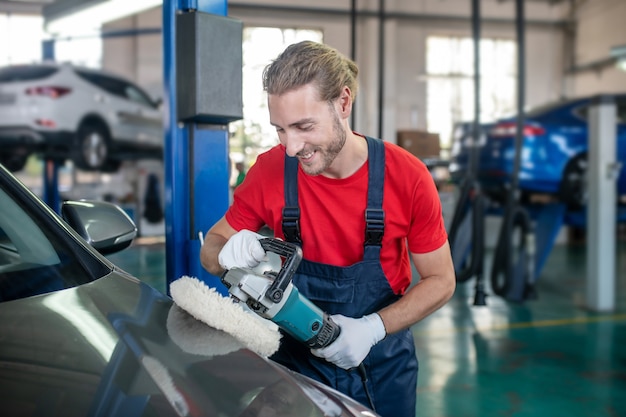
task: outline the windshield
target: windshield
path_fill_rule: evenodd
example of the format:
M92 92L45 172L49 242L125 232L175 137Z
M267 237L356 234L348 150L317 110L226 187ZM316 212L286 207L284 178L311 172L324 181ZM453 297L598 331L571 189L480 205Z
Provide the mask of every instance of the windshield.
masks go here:
M86 250L71 238L67 231L54 222L49 212L40 209L27 194L15 193L15 183L6 182L9 178L2 175L0 185L0 302L18 299L72 287L88 282L111 271L105 265L98 261Z

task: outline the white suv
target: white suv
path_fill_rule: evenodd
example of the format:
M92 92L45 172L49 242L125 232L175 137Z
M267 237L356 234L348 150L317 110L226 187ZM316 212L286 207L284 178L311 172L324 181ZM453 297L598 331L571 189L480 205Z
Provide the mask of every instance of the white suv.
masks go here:
M162 158L163 144L162 114L159 104L138 86L118 76L101 71L65 64L44 63L40 64L17 65L0 68L0 162L14 172L22 169L29 155L36 153L47 159L64 160L71 159L77 168L90 171L112 172L117 170L124 159Z

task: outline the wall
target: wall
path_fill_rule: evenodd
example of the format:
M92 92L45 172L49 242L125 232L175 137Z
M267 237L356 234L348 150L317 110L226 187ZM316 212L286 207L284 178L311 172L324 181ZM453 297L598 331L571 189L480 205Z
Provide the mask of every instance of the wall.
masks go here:
M127 36L117 36L106 38L103 44L103 53L102 58L103 68L112 71L136 81L154 97L163 98L163 47L161 33L154 33L161 28L162 22L161 8L157 7L141 14L119 20L105 26L104 31L110 33L130 32Z
M616 38L624 39L625 28L616 20L626 7L624 0L583 1L573 12L567 1L525 2L526 30L526 105L533 106L561 97L596 91L600 88L613 89L624 84L624 75L608 69L601 76L585 74L566 77L569 39L565 32L567 18L591 19L576 25L579 35L572 43L579 58L593 59L608 54L606 44L617 44ZM395 142L395 130L409 128L425 129L425 83L418 78L425 73L425 41L429 35L452 35L472 37L470 0L386 0L384 59L383 138ZM229 15L253 26L306 27L323 29L325 42L350 55L350 0L319 0L312 6L291 0L249 0L245 2L231 1L228 6ZM378 33L379 29L378 0L357 1L358 13L356 32L356 59L361 71L361 86L355 109L355 130L374 135L378 135ZM153 92L162 87L162 49L160 36L144 35L136 37L110 39L105 42L104 66L111 70L119 70ZM481 36L515 39L515 2L511 0L481 0ZM108 25L106 29L161 27L161 10L157 8L143 14ZM597 35L600 26L615 28L616 34ZM609 26L602 21L609 18L616 21Z
M610 54L611 47L626 45L626 26L624 22L626 15L626 0L595 0L580 2L575 11L576 26L574 56L572 66L580 69L569 76L573 92L576 96L617 91L626 92L626 72L618 70L612 62L608 62L604 65L600 65L595 69L585 69L591 64L606 61Z

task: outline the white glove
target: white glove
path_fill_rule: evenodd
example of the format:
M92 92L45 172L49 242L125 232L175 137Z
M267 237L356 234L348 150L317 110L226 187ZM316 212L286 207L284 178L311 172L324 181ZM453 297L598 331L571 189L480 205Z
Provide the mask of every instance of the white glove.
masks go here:
M346 370L358 366L368 354L373 346L385 337L386 333L383 321L377 312L357 319L346 317L342 315L332 315L331 318L338 324L341 329L340 334L336 340L328 346L324 348L311 350L312 354L325 359Z
M231 236L218 255L218 261L221 267L226 270L236 267L245 268L252 268L256 266L262 261L267 260L266 253L258 240L266 237L264 236L244 229Z

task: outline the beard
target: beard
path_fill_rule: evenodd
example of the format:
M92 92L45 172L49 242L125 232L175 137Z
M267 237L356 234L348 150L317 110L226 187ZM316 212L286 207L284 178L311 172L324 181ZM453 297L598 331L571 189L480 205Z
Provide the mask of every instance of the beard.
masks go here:
M320 163L310 164L300 163L301 166L304 172L310 175L317 175L321 174L329 168L345 145L347 135L334 108L332 109L333 119L333 137L330 143L323 147L317 147L305 149L298 153L303 155L315 151L319 156Z

